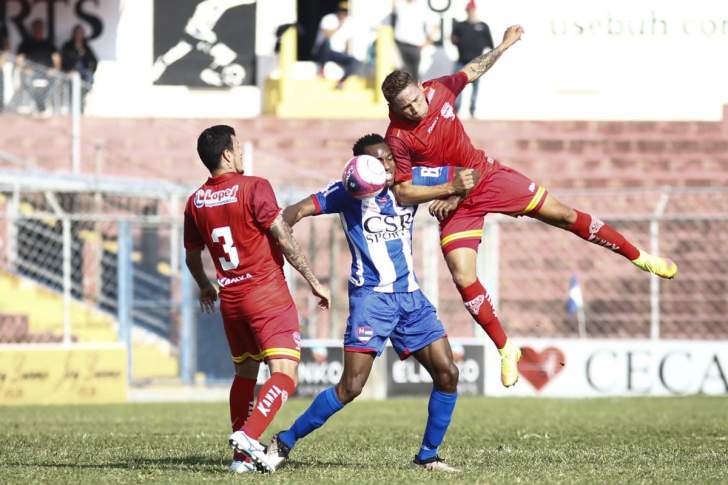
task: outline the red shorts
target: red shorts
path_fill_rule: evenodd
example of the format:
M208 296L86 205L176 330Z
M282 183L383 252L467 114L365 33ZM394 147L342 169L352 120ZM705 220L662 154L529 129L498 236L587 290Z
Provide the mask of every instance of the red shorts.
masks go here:
M300 328L297 310L285 282L283 284L267 285L244 293L222 290L220 296L220 306L226 335L234 363L239 364L249 359L259 361L280 358L300 361Z
M517 216L538 212L547 197L547 190L519 172L503 165L499 165L495 170L487 174L447 220L441 221L440 226L441 247L444 254L460 247L469 247L477 251L483 232L484 216L489 213L500 213Z

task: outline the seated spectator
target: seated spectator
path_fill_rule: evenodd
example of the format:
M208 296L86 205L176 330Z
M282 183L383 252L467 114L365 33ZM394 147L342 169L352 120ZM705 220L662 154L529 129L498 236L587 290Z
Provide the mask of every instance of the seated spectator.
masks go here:
M338 4L336 12L326 15L321 19L313 53L320 66L321 72L327 62L334 62L343 68L344 74L337 84L337 89L341 89L346 79L357 71L359 67L359 61L350 54L351 48L351 42L355 29L348 13L348 2L343 1Z
M76 25L72 32L71 38L63 44L61 51L62 63L62 68L64 72L78 72L82 81L82 110L85 103L85 98L93 83L94 77L98 62L95 53L88 44L82 25Z
M36 65L23 66L23 86L25 90L29 91L40 113L46 111L46 100L53 86L53 80L49 75L48 69L60 70L61 64L61 58L55 47L45 36L43 20L37 19L31 23L31 37L22 41L16 53L18 62L22 65L26 59Z

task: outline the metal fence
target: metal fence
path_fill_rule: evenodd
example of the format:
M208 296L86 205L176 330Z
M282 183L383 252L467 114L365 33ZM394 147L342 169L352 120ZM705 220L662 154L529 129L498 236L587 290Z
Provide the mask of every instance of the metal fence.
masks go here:
M195 288L183 264L181 217L185 188L138 183L81 184L85 189L74 188L69 180L28 180L29 175L10 177L4 171L0 193L0 342L9 343L123 341L130 350L130 377L136 381L170 378L194 379L195 372L206 369L204 359L228 354L219 316L205 317L198 313ZM640 247L672 257L680 264L680 274L675 281L661 281L637 269L622 257L563 231L532 220L489 215L479 261L479 274L489 290L507 331L514 336L726 339L728 335L728 201L728 190L668 190L654 191L557 192L558 198L608 221ZM350 258L339 220L331 215L302 220L294 229L317 274L333 291L332 311L320 312L301 277L286 267L289 282L299 310L304 338L339 338L345 328L348 306L346 291ZM421 286L436 304L451 337L484 337L463 307L440 254L436 224L423 206L415 221L415 264ZM578 283L584 302L580 312L569 313L566 306L570 287ZM302 193L280 192L281 206L296 201ZM205 257L211 279L214 275L211 261Z

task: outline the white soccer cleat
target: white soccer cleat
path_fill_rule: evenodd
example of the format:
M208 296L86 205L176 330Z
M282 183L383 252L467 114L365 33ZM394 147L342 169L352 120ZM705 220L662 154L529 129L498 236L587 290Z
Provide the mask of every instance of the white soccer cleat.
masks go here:
M423 469L429 471L433 471L451 473L460 473L461 470L453 467L445 463L440 457L436 455L435 457L425 460L419 461L416 456L412 462L412 466L417 469Z
M254 472L258 469L250 462L234 460L229 467L229 472L239 474L242 473Z
M267 462L266 450L258 441L248 436L242 431L236 431L230 435L229 440L230 446L237 451L244 454L250 458L256 469L262 472L271 472L275 469Z
M288 458L291 449L279 440L278 433L276 433L272 438L267 450L267 460L270 466L276 471Z

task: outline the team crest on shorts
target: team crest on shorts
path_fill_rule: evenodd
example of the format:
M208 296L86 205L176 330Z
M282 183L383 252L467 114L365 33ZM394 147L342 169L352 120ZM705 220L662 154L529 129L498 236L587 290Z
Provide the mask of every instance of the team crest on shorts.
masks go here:
M301 336L300 332L293 332L292 336L297 350L300 350L301 346Z
M359 326L356 331L358 340L363 343L366 343L370 341L374 334L373 329L368 326Z

